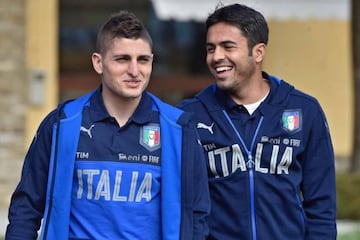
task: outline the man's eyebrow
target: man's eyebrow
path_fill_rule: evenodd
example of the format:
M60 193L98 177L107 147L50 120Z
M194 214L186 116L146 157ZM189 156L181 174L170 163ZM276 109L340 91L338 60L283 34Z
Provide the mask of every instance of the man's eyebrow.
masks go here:
M212 42L207 42L206 45L207 46L223 45L232 44L236 44L236 42L229 40L225 40L223 41L222 41L218 44L216 44Z
M237 43L231 40L226 40L221 42L220 41L220 45L234 44L235 44Z
M131 55L129 54L117 54L112 57L114 58L126 58L130 59L131 57ZM137 56L137 58L142 58L151 59L153 57L152 54L145 54Z
M113 58L130 58L130 55L128 54L117 54L113 55Z
M145 58L150 59L154 56L152 55L145 54L143 55L138 56L138 58Z

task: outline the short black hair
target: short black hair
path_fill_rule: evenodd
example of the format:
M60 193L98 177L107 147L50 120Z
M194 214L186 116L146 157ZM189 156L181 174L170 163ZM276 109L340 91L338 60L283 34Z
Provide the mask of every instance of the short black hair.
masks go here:
M96 47L95 51L101 54L105 53L109 47L109 46L113 39L118 38L138 39L142 39L149 42L151 49L152 47L152 40L150 35L145 27L142 22L138 19L136 15L132 13L125 10L120 11L111 15L109 19L103 24L97 36Z
M244 37L247 38L249 51L257 44L260 43L268 44L268 40L269 30L268 25L263 15L259 12L247 6L240 4L235 4L224 6L222 4L217 6L214 12L209 15L206 21L206 32L213 25L220 22L225 22L229 24L233 25L239 28Z

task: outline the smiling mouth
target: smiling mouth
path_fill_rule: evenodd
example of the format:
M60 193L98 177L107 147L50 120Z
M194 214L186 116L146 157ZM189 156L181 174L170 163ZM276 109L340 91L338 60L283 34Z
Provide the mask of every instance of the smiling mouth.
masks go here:
M232 70L233 68L234 67L226 66L222 66L220 67L216 67L215 70L218 74L221 73Z
M128 86L132 88L137 87L139 86L141 82L140 80L135 80L135 79L133 80L126 80L125 82L127 85Z
M130 83L136 83L141 82L141 80L135 79L131 79L129 80L125 80L125 82Z

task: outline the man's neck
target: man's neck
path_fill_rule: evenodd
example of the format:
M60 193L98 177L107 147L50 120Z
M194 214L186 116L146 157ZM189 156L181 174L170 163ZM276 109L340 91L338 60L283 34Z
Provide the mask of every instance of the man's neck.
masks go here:
M137 98L129 98L111 97L113 98L103 96L103 98L104 104L109 114L116 119L117 123L121 126L125 125L130 118L134 113L141 100L141 97Z

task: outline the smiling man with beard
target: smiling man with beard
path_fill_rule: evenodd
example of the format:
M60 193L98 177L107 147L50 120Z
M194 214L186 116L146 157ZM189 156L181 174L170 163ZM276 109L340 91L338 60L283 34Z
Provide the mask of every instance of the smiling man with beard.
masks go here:
M285 239L300 240L336 240L336 197L334 155L328 125L320 104L315 98L296 89L286 82L263 71L262 65L266 52L269 31L267 23L262 14L251 8L238 4L218 7L206 20L206 59L208 67L216 82L192 98L185 100L177 106L197 115L197 126L205 154L208 171L208 179L211 198L211 212L209 217L210 239L225 240L235 239L258 240L281 240Z

